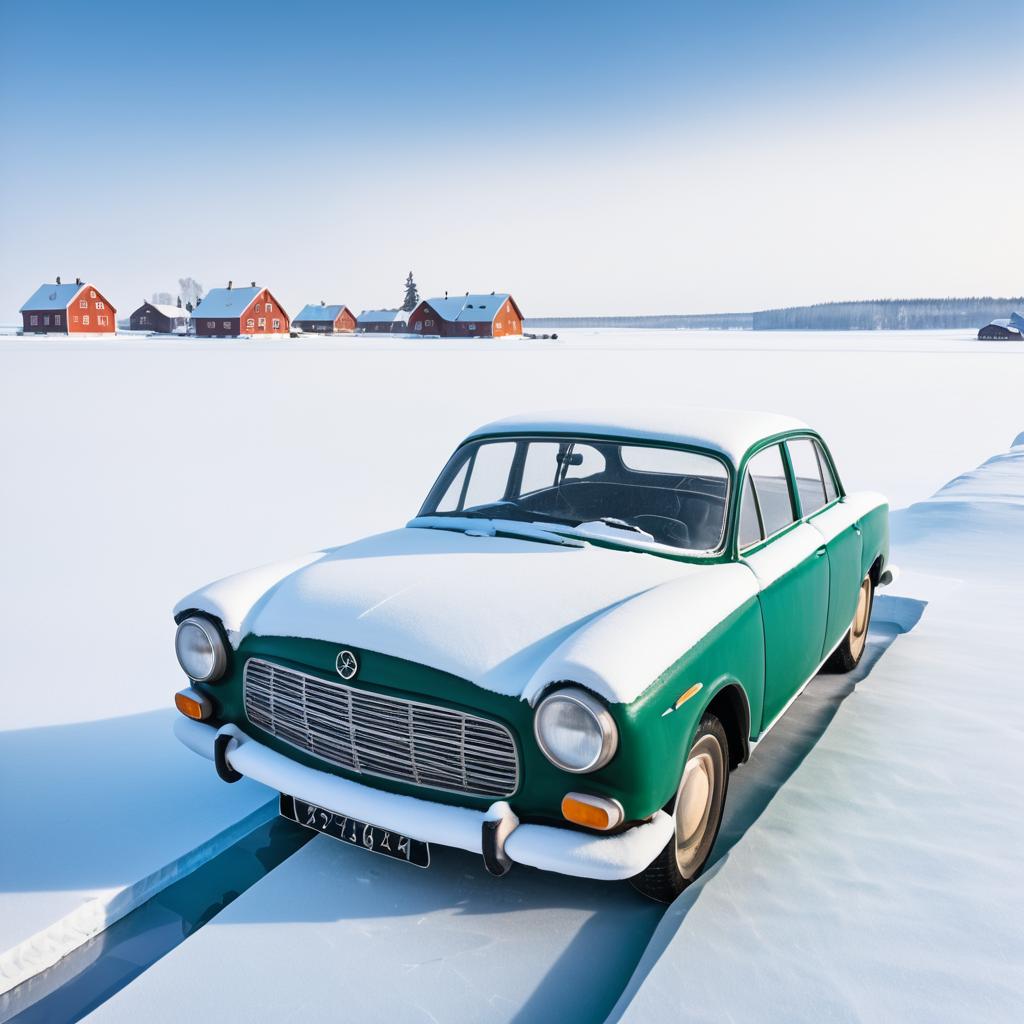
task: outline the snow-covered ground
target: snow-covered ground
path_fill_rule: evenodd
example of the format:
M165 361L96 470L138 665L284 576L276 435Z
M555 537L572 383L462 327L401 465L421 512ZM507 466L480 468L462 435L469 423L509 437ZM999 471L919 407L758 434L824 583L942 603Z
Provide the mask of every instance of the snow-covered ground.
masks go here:
M344 339L238 343L122 338L94 342L0 339L0 424L8 441L0 453L4 712L0 719L0 984L44 965L57 940L13 948L65 918L62 938L132 905L134 884L186 870L203 841L228 842L271 795L252 783L228 787L170 736L170 697L179 685L169 610L179 596L214 577L403 523L413 515L452 447L473 426L501 415L556 406L720 404L787 412L815 424L831 443L847 487L885 490L896 508L924 500L951 477L1004 449L1023 428L1024 347L975 341L968 332L829 334L572 330L555 342L454 343ZM749 765L735 777L763 814L733 817L735 842L712 874L665 915L644 955L658 912L620 888L568 881L518 869L505 883L489 880L473 857L439 850L431 872L406 871L319 838L308 845L102 1008L99 1015L125 1019L144 1005L181 1019L162 994L182 990L183 973L215 956L287 968L291 987L250 975L234 991L249 1019L268 1018L301 988L306 1008L353 998L391 1018L542 1019L551 1005L582 1021L610 1009L640 960L616 1012L638 1021L659 1012L710 1018L778 1004L780 1017L877 1019L884 997L907 1019L952 1018L970 1000L995 1020L1021 998L1019 910L1005 858L1021 841L1012 680L1020 675L1019 506L980 501L990 475L894 517L898 560L913 568L900 583L907 601L928 601L920 623L904 636L875 631L875 646L893 642L842 703L820 739L765 792ZM792 735L826 692L816 683L789 716ZM190 972L189 992L214 1001L219 978ZM601 982L575 1005L564 992L597 969ZM744 985L715 986L727 961L746 969Z

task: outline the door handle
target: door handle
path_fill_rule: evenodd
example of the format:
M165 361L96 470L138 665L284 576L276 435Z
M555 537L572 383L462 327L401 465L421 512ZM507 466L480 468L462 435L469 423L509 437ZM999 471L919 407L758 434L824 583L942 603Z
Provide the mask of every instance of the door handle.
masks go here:
M818 557L823 557L826 553L826 546L822 546L815 550L815 555Z

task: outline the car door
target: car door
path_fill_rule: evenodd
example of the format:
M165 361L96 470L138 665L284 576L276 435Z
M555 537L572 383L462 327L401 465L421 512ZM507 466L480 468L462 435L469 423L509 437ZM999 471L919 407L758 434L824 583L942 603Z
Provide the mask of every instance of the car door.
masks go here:
M820 665L828 612L829 590L829 566L821 533L800 519L787 461L779 443L760 450L747 463L741 498L740 531L740 555L757 577L765 638L765 691L761 730L769 726Z
M837 646L849 628L855 614L861 581L862 549L862 534L859 524L851 519L848 508L841 499L833 470L821 444L816 439L800 438L786 441L803 518L818 531L825 545L829 568L829 608L822 654L822 660Z

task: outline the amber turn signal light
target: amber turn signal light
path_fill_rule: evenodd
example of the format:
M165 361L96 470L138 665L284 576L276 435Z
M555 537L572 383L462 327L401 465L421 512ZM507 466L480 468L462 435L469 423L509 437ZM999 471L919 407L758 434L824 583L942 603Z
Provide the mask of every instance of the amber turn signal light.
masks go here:
M191 687L175 694L175 706L182 714L189 718L200 721L204 720L210 716L212 712L211 701Z
M608 798L577 793L569 793L563 798L561 806L563 817L572 823L599 830L606 831L617 826L623 821L624 813L618 801Z

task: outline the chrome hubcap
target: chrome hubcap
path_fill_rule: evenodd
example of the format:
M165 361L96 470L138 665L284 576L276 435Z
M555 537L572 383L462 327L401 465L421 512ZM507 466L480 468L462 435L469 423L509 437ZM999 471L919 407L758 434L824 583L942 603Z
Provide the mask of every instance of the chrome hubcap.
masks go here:
M675 804L675 848L677 864L681 873L688 878L704 861L714 827L712 816L716 808L723 770L721 749L715 737L705 735L694 745L686 764Z

